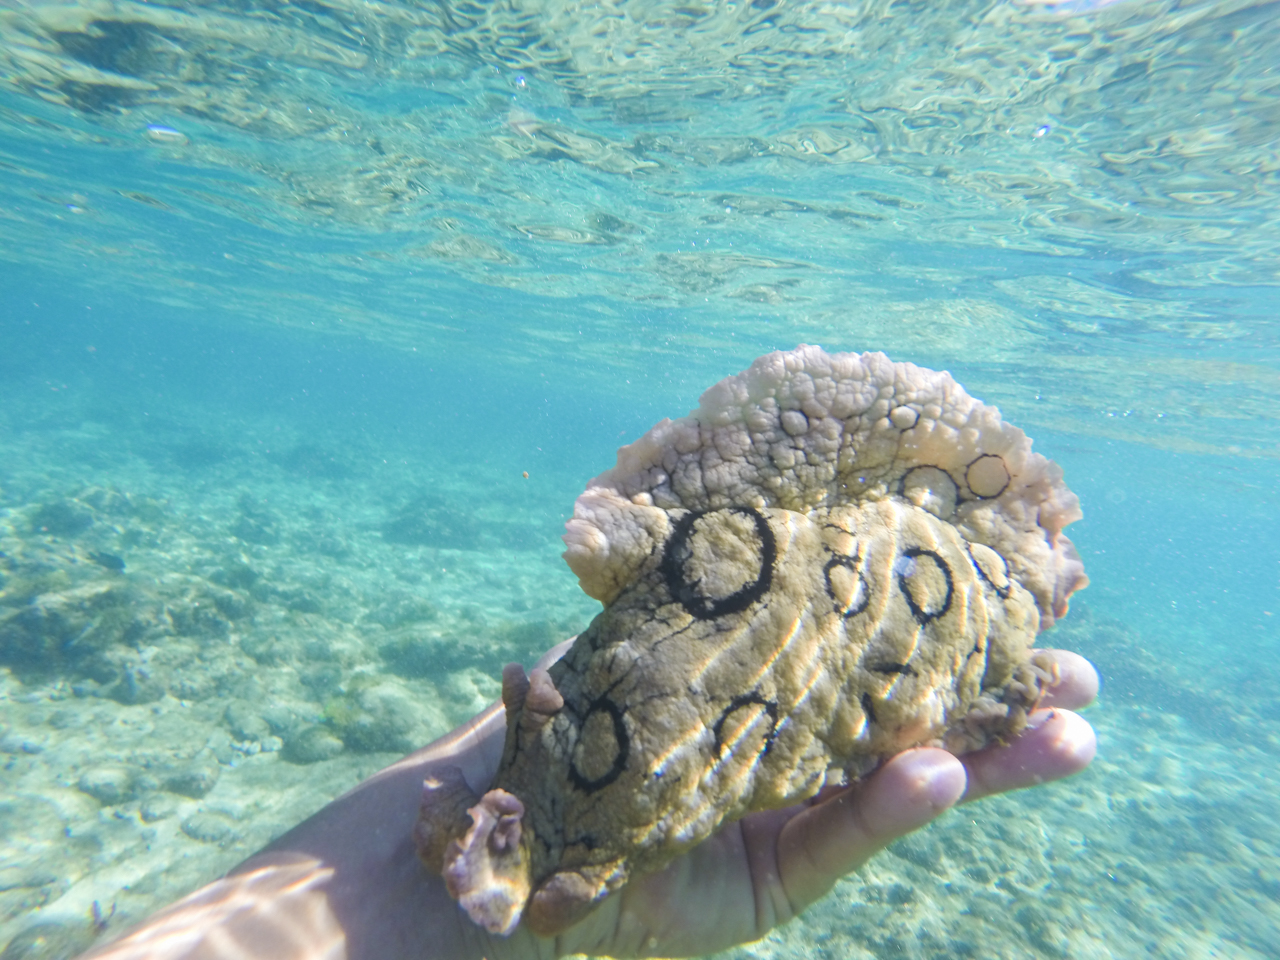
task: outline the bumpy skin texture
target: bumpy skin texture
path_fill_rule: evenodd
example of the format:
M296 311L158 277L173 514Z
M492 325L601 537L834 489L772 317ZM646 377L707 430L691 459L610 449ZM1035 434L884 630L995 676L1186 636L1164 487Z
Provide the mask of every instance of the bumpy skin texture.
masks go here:
M833 355L804 346L758 359L748 371L713 386L690 417L662 422L619 454L618 465L590 483L568 525L566 558L587 592L607 605L559 663L526 677L517 666L503 673L508 730L504 759L492 789L478 800L456 782L430 784L432 816L418 821L418 849L474 920L494 932L509 933L521 919L544 936L567 928L634 873L656 870L728 821L813 796L836 771L857 775L908 746L936 742L960 753L1019 732L1050 669L1029 654L1037 633L1065 612L1069 595L1087 583L1082 565L1061 529L1081 514L1056 465L1031 451L1027 438L943 374L891 362L881 354Z

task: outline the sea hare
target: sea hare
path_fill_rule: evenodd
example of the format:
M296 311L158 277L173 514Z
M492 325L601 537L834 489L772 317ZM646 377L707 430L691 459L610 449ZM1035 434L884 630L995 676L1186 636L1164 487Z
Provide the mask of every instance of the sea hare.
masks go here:
M831 354L805 346L760 357L746 372L715 384L688 417L663 421L619 453L617 465L590 482L567 525L565 557L587 592L605 608L550 670L507 667L502 680L508 728L501 766L489 792L475 798L458 773L429 780L415 834L420 854L476 923L505 935L523 918L533 932L550 936L577 921L631 876L660 868L728 821L811 797L826 783L860 775L903 748L931 742L961 753L1018 733L1052 675L1052 663L1030 653L1037 634L1065 613L1069 596L1087 583L1082 564L1062 529L1082 515L1056 464L1033 452L1028 438L944 374L890 360L881 353Z

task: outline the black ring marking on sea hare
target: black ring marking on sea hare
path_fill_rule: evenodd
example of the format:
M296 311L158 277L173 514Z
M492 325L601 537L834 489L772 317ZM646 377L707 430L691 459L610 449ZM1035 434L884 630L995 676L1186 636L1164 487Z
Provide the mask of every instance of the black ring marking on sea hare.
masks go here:
M585 833L572 837L566 837L565 846L569 847L577 845L583 846L588 850L593 851L604 845L600 841L593 833Z
M852 603L843 612L842 616L846 620L861 613L867 608L870 598L870 590L862 571L858 568L859 556L834 555L823 567L826 590L833 603L835 612L841 612L842 606L836 597L835 592L831 579L831 571L838 566L842 566L857 575L859 587L855 587L854 597L861 591L861 603L855 607Z
M948 479L953 485L955 498L958 504L961 498L959 487L949 471L935 464L923 463L918 464L907 471L898 481L896 495L905 499L906 497L905 490L908 479L916 471L928 469L936 470Z
M578 769L576 761L571 755L569 769L569 780L574 787L585 793L592 793L608 785L618 778L625 768L629 754L629 737L623 718L623 710L605 696L601 696L591 703L579 726L579 731L584 730L592 715L603 709L608 712L611 718L615 740L618 746L618 751L611 768L598 778L588 779Z
M742 507L731 507L728 511L751 517L760 543L760 571L756 579L728 596L718 600L696 594L697 583L690 583L685 574L685 566L692 553L689 544L697 520L707 515L708 511L690 511L676 521L673 532L666 544L659 569L672 595L692 617L702 620L712 619L744 610L770 590L777 550L775 537L766 519L758 510Z
M976 558L972 550L972 544L966 541L966 551L969 555L972 563L980 579L987 583L1001 599L1008 599L1012 589L1012 579L1007 561L999 552L992 549L993 553L999 558L1004 567L1006 585L1001 589L988 575Z
M722 756L724 749L722 734L723 726L730 714L742 706L758 705L763 707L771 722L770 730L766 736L760 755L763 756L770 749L777 733L778 717L778 705L776 701L767 700L756 691L735 697L722 712L712 728L716 756Z
M1003 458L993 454L982 454L966 466L965 475L965 481L974 497L978 499L994 499L1000 496L1007 490L1012 479L1011 473ZM996 493L987 495L982 495L974 491L969 479L969 473L976 464L987 458L993 458L999 460L1006 474L1006 481Z
M913 677L918 677L918 672L907 663L883 663L881 664L873 665L869 668L875 672L885 674L902 674Z
M946 582L946 592L940 609L933 611L926 611L917 605L908 587L906 574L900 571L897 573L898 585L913 615L919 624L924 625L945 615L951 607L954 590L953 577L948 565L939 554L934 551L916 547L912 547L903 551L902 556L909 559L927 557L936 563Z
M861 705L867 720L868 724L875 724L877 721L873 707L872 699L869 693L863 693L861 699Z

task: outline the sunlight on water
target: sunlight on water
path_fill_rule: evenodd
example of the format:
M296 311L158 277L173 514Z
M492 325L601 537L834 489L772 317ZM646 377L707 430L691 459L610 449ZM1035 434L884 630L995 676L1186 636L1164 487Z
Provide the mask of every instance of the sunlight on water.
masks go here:
M173 3L10 0L0 5L0 906L3 959L66 957L207 881L396 756L460 723L497 695L501 668L582 629L596 610L559 557L561 526L582 486L655 421L693 408L701 391L771 349L875 350L951 373L1060 462L1087 515L1072 531L1093 580L1051 642L1089 654L1104 672L1098 763L1075 781L971 806L884 852L805 916L733 957L1268 957L1280 954L1277 662L1280 400L1279 22L1271 5L1247 2L827 2Z

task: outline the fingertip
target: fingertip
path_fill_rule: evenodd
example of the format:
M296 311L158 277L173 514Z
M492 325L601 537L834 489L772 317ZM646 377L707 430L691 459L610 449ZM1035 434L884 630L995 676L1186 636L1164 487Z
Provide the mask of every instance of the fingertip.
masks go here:
M900 837L927 824L963 797L967 783L965 767L954 755L937 748L915 748L891 758L869 777L790 818L779 835L777 849L779 873L791 907L796 912L828 891L837 879L861 865L873 854Z
M962 758L970 779L964 801L996 793L1019 789L1069 777L1085 769L1096 755L1096 734L1088 722L1070 710L1052 708L1036 710L1028 719L1028 728L1009 744L985 748Z
M1092 703L1099 693L1100 679L1096 669L1090 661L1074 651L1051 649L1045 651L1053 656L1058 665L1060 676L1059 681L1045 692L1040 705L1047 707L1055 706L1070 709L1080 709Z
M1095 758L1097 749L1097 739L1095 730L1084 718L1069 710L1061 709L1043 711L1054 715L1061 725L1056 738L1052 743L1051 749L1061 777L1071 776L1084 770Z
M921 747L905 751L891 758L872 775L861 790L855 792L861 805L861 816L870 833L888 842L900 835L922 826L959 801L967 787L967 776L964 766L953 754L937 748Z

